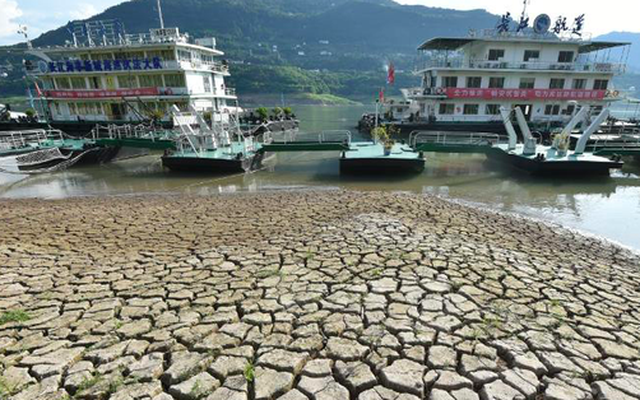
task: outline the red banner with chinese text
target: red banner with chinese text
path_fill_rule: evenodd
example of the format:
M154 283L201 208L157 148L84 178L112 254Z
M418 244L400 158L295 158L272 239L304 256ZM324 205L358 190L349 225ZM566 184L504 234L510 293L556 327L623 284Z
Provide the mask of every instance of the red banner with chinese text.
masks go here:
M160 93L157 87L150 88L123 89L105 90L51 90L45 91L45 96L49 98L57 98L62 99L66 98L73 99L84 99L107 98L136 97L141 96L156 96Z
M444 88L441 92L449 98L456 99L464 99L469 98L490 100L495 99L537 100L603 100L608 92L604 90L588 90L550 89L511 89L479 88L475 89L471 88Z

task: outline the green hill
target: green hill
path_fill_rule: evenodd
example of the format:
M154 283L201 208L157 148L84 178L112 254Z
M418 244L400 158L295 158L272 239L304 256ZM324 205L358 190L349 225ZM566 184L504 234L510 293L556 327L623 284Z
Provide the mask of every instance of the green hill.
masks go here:
M232 84L238 87L240 95L275 92L329 94L350 97L374 96L385 80L384 66L390 59L396 64L398 87L419 84L419 79L410 73L417 56L416 48L423 40L436 36L465 36L470 29L480 29L494 26L498 17L482 10L464 11L418 6L402 6L390 0L162 0L165 26L176 26L193 37L215 36L218 40L218 46L232 62ZM111 19L116 18L123 22L128 33L146 32L159 25L155 0L131 0L110 8L89 20ZM0 47L0 67L8 62L14 66L8 77L0 80L0 96L12 95L24 93L25 83L21 72L22 46ZM33 41L36 46L60 45L71 39L66 27L61 27L44 34Z

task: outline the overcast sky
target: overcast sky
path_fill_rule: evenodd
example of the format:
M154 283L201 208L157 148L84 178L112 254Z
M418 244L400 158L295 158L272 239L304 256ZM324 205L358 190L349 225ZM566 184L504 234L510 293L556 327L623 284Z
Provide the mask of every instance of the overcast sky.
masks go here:
M30 38L34 38L42 33L65 24L71 20L84 19L103 11L109 7L122 2L122 0L0 0L0 45L16 43L22 39L17 33L20 24L27 25ZM614 31L623 31L640 32L640 24L637 19L640 14L640 2L636 0L608 0L604 2L592 0L531 0L529 5L531 20L540 13L547 13L554 19L559 15L565 16L571 21L582 12L586 14L585 32L590 32L597 35ZM500 15L509 10L512 15L519 16L522 10L523 0L396 0L403 4L417 4L434 7L452 8L464 10L483 8Z

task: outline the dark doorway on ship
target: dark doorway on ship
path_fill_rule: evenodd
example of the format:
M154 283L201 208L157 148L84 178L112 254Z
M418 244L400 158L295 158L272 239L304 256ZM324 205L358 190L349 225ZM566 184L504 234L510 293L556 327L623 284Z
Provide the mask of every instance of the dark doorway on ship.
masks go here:
M124 120L125 110L124 104L120 103L110 103L109 107L111 112L110 111L111 117L112 119L117 121L120 120Z

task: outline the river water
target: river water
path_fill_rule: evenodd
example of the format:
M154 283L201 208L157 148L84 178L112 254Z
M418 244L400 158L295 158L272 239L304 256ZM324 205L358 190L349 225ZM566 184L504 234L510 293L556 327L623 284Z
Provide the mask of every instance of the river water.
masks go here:
M410 177L344 177L339 174L337 153L283 153L270 160L264 170L252 173L226 176L192 176L164 171L160 163L159 154L98 166L80 167L57 173L30 177L0 174L0 198L25 198L34 197L56 199L78 196L128 195L158 193L183 193L203 195L244 191L279 190L312 188L344 188L354 190L377 190L404 191L433 194L500 212L514 213L558 224L607 239L640 251L640 164L629 159L622 172L616 172L609 178L578 180L539 179L488 167L483 155L427 154L427 165L424 174ZM358 106L340 107L301 106L293 108L302 122L302 131L348 129L355 133L355 126L361 114L371 108Z

